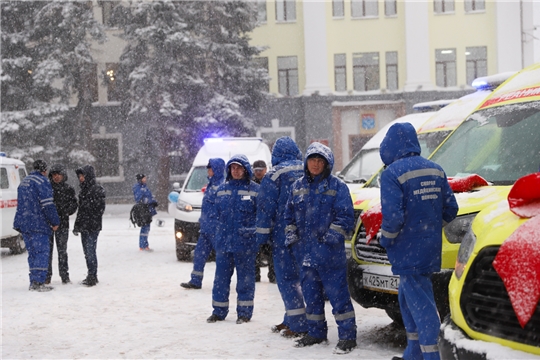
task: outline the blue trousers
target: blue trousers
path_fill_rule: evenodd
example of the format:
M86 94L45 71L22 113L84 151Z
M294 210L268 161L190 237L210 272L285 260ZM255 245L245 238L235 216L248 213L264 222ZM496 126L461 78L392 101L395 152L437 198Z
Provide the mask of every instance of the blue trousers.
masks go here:
M299 332L308 332L308 327L306 317L306 311L301 287L300 276L300 269L292 250L291 247L273 246L272 251L276 281L283 301L285 306L285 313L283 323L289 327L292 331Z
M213 315L214 314L223 319L228 315L229 307L229 299L231 278L236 268L237 276L237 284L236 288L237 294L237 316L251 319L253 312L254 304L255 282L255 265L256 251L238 252L234 253L228 252L217 251L216 256L216 270L212 292Z
M325 304L325 293L328 298L332 306L332 312L338 327L338 336L340 340L356 340L357 330L354 310L351 299L346 278L346 268L312 267L302 266L302 289L306 303L306 315L309 329L308 332L310 336L321 339L326 339L328 331L324 308Z
M99 231L94 232L82 232L81 235L83 250L85 257L89 276L97 276L98 263L96 251L97 247L97 242Z
M197 286L202 286L202 282L204 274L204 269L208 258L213 248L213 239L214 235L207 233L200 233L197 244L194 251L193 270L191 274L191 278L190 282Z
M53 273L52 268L52 262L54 246L55 238L58 255L58 266L60 277L64 280L69 279L68 254L67 256L67 245L69 234L69 228L61 228L51 234L49 238L50 251L49 254L49 262L47 278L51 279Z
M140 230L139 245L140 248L143 249L149 247L148 240L149 233L150 229L150 224L147 225L143 226L142 226Z
M424 275L400 275L400 283L398 291L398 297L401 312L407 335L407 345L403 357L406 360L440 360L440 356L437 345L437 341L440 327L440 320L434 298L432 284L429 273Z
M30 282L44 283L46 279L49 265L49 254L50 250L49 243L49 236L48 234L33 232L27 232L22 234L28 254L29 274L29 278Z

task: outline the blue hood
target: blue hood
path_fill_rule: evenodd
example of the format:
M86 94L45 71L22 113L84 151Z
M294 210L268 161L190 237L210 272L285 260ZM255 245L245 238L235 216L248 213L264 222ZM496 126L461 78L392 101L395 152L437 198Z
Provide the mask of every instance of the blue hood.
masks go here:
M297 145L292 138L286 136L284 137L280 137L275 143L272 149L272 165L275 166L284 161L297 160L302 160L302 154Z
M230 171L230 167L231 163L236 162L241 164L246 170L247 177L246 181L250 181L249 179L253 178L253 172L250 164L248 159L245 155L241 154L237 154L237 155L232 156L226 165L227 171L226 181L228 181L233 179Z
M385 165L389 165L399 159L413 155L420 155L421 150L415 128L411 124L406 122L407 123L397 123L391 126L381 144L380 149L380 157Z
M223 159L219 158L211 158L210 160L209 158L209 163L214 173L213 178L209 178L209 184L210 186L214 184L220 184L223 182L225 175L225 162Z
M307 165L307 161L308 157L314 154L318 154L324 157L328 163L327 172L326 170L328 176L332 171L334 163L334 157L331 149L328 147L318 142L314 142L308 146L305 156L304 166L304 170L305 174L309 176Z

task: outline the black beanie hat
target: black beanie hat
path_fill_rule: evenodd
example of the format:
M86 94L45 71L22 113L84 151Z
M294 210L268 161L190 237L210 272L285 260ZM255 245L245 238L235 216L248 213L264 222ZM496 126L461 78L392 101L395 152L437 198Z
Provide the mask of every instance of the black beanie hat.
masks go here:
M136 174L136 180L138 181L140 181L145 177L147 176L141 173L140 174Z
M39 172L43 172L47 171L48 166L46 162L40 158L33 163L33 169L39 171Z

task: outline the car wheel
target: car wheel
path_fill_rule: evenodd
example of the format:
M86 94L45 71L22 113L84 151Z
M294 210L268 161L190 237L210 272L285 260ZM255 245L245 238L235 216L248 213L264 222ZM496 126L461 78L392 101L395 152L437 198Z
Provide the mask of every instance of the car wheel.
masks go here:
M394 321L397 325L404 326L402 317L400 312L398 311L391 310L387 309L385 309L386 314Z
M12 247L10 247L11 253L14 254L20 254L25 252L26 250L26 246L22 237L23 236L19 234L14 241L14 243Z
M190 261L191 259L191 249L182 245L177 245L176 252L177 260L180 261Z

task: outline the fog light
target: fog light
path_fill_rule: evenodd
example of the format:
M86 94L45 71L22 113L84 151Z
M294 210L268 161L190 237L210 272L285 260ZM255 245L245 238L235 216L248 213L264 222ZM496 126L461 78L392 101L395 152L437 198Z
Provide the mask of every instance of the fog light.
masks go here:
M183 236L183 234L179 231L180 232L176 232L176 237L177 239L181 239Z

